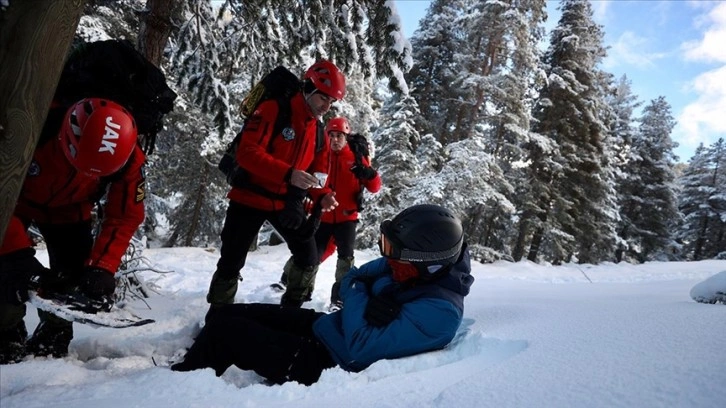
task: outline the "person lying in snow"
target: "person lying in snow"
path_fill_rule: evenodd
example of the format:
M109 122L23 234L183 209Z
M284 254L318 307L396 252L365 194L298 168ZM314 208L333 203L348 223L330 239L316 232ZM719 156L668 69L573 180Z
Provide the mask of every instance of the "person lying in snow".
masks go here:
M460 220L448 210L440 206L424 204L411 207L381 224L379 245L382 257L350 270L342 281L340 294L345 306L341 310L327 314L308 309L289 308L271 304L230 304L210 311L206 318L206 323L182 361L170 367L175 371L189 371L211 367L219 377L233 364L243 370L252 370L276 385L292 380L307 385L315 383L324 369L338 365L346 371L359 372L379 360L398 358L443 348L453 339L463 317L463 301L475 279L471 275L470 259Z

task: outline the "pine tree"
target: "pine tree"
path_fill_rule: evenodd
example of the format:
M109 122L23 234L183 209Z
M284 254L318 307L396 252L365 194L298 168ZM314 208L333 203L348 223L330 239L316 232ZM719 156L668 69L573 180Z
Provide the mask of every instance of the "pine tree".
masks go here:
M670 227L678 217L676 198L674 166L677 158L672 151L677 145L669 138L675 122L670 112L670 106L662 96L648 103L644 110L625 171L628 176L621 190L621 224L619 228L620 237L628 244L624 254L628 258L643 262L657 258L676 246L671 237Z
M543 33L542 25L545 18L545 2L541 0L516 1L512 0L498 1L476 0L461 21L465 33L465 41L457 51L456 60L462 67L453 83L454 87L467 90L462 104L450 107L457 110L456 121L446 124L454 128L450 140L460 140L474 134L476 124L487 123L493 126L493 149L500 147L510 132L528 128L529 114L526 105L528 87L531 83L538 64L539 54L537 47Z
M464 35L459 19L470 0L433 0L424 18L420 21L419 26L412 39L413 57L414 63L406 78L412 95L420 103L421 119L416 125L424 133L432 133L439 141L444 142L448 140L446 123L451 123L463 91L457 87L451 87L460 70L460 64L455 58L457 51L462 48Z
M208 133L213 133L213 128L208 124L209 117L193 106L185 111L169 113L165 142L161 143L157 152L150 160L150 172L155 176L149 181L156 196L153 200L163 203L161 214L148 214L156 218L168 219L168 231L157 239L162 240L164 246L207 246L219 244L219 236L224 218L226 192L229 188L217 168L216 149L205 149L204 142Z
M726 254L726 144L723 137L707 149L701 144L691 159L683 175L679 181L682 187L679 197L679 209L682 214L684 222L678 233L678 237L683 243L683 251L691 260L698 260L719 257L723 259Z
M418 106L414 98L409 95L395 94L385 105L381 114L381 122L388 125L378 128L374 133L372 139L377 148L373 164L380 174L382 181L382 189L368 201L366 206L367 210L361 214L362 220L358 230L357 244L361 247L370 247L378 241L378 227L382 220L392 217L402 209L412 204L404 199L404 193L413 186L414 180L420 171L415 152L417 147L420 143L421 137L414 125L415 119L420 113Z
M459 216L462 220L472 256L477 260L488 261L509 257L509 251L501 233L502 225L514 211L514 207L507 197L512 194L512 187L504 177L493 156L485 152L485 140L481 137L475 136L446 146L443 158L444 164L440 171L420 173L413 185L403 193L404 201L411 204L432 203L447 207Z
M526 208L522 222L536 228L531 240L528 260L535 261L541 251L555 263L576 259L580 262L597 262L604 249L614 245L614 236L611 232L615 215L612 210L613 192L607 165L607 128L599 112L605 107L602 76L596 67L604 56L601 27L594 23L590 3L577 0L563 0L561 4L562 16L551 36L550 46L545 55L545 62L548 67L548 84L540 91L540 99L532 115L537 119L532 129L539 135L531 145L529 173L534 200ZM539 137L550 139L552 143L537 143ZM529 227L522 227L519 235L527 235ZM556 152L549 149L552 144L557 145Z
M470 243L487 249L478 250L482 258L509 257L508 230L512 229L511 218L515 190L512 182L520 179L521 171L512 164L523 160L521 147L529 132L532 97L531 88L537 78L539 55L537 45L543 34L545 2L540 0L491 2L467 0L461 1L433 2L412 41L414 48L414 65L408 77L414 95L422 106L422 115L429 120L416 123L420 128L431 132L444 146L446 151L458 153L453 156L445 155L436 175L421 173L409 195L426 197L453 196L450 192L440 190L461 188L471 198L457 210L464 214L475 214L464 218L465 226L473 238ZM480 180L469 180L464 176L459 184L446 179L460 171L465 175L480 172ZM469 155L472 169L465 169L463 158ZM458 143L471 138L472 143ZM445 179L435 182L434 177Z
M626 168L636 134L635 121L633 115L635 109L641 105L636 96L632 94L630 83L626 76L622 76L612 89L606 101L613 113L609 125L611 141L611 162L614 170L619 212L628 196L627 188L629 175ZM618 235L615 257L617 263L621 261L624 250L627 246L627 242Z
M441 170L444 164L443 147L435 137L431 134L427 134L422 137L416 150L416 154L421 170L420 175L426 175L436 173Z
M636 130L634 124L634 111L642 105L637 96L632 93L631 82L624 74L617 82L608 96L607 103L614 113L611 124L609 126L611 136L613 140L614 151L613 162L619 168L623 166L627 161L627 157L635 136ZM626 175L620 175L621 178Z
M491 188L503 195L506 199L499 203L491 203L474 210L478 216L473 218L472 232L477 234L480 243L498 251L497 256L509 258L512 254L512 244L516 245L516 225L511 206L521 210L525 193L529 188L522 164L525 160L525 153L522 148L527 142L531 124L531 111L534 100L534 87L542 81L541 54L538 46L544 34L543 24L546 17L544 0L523 1L494 3L477 2L477 11L467 25L468 44L486 44L486 48L474 52L473 68L469 74L479 90L476 94L474 109L470 112L470 121L479 123L469 129L461 129L470 135L481 134L486 144L486 152L493 155L500 170L491 174L502 174L489 180ZM487 27L486 33L476 28L483 24Z

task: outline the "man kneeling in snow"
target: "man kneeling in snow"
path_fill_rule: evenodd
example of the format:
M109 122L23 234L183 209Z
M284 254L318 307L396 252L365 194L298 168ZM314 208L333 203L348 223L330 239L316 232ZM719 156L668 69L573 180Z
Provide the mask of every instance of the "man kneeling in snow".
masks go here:
M345 307L338 311L327 314L308 309L287 308L271 304L230 304L209 312L206 324L181 362L171 366L173 371L188 371L212 367L220 377L232 364L244 370L253 370L273 383L293 381L308 385L316 382L324 369L339 365L347 371L359 372L379 360L398 358L443 348L452 340L462 320L463 312L463 298L467 295L474 280L470 273L470 258L464 239L460 220L446 209L435 205L416 205L401 212L394 219L382 222L379 245L382 257L350 270L342 282L340 292Z

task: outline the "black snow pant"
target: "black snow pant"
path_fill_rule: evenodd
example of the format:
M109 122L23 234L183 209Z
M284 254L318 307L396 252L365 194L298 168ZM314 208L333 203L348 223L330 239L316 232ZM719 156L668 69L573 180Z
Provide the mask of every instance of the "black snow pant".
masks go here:
M49 276L43 276L40 281L45 282L44 289L61 293L66 293L76 287L79 283L85 262L91 252L93 244L92 227L91 221L81 221L67 224L36 224L45 241L49 258L50 270ZM27 352L39 356L52 355L56 357L64 357L68 352L68 348L73 336L73 324L48 312L38 310L39 323L27 344ZM0 329L11 327L22 332L26 332L24 321L26 310L26 305L0 304Z
M184 357L184 361L170 367L175 371L188 371L205 368L213 368L217 376L221 376L232 364L243 370L252 370L273 383L279 384L289 381L295 381L309 386L316 382L324 369L336 366L327 349L313 334L312 325L323 314L310 309L286 308L279 305L254 303L222 305L207 314L207 322Z
M322 223L315 234L315 238L317 247L318 259L322 258L330 238L333 237L337 248L337 253L339 258L352 258L354 255L354 250L356 235L356 229L358 220L346 221L338 223Z
M295 276L291 279L286 292L281 299L283 304L298 306L308 299L309 291L307 282L314 281L319 263L315 243L314 236L300 236L297 231L283 227L278 220L279 212L264 211L230 201L221 235L222 244L220 257L217 263L217 267L212 279L207 299L210 304L226 304L233 302L237 289L237 283L240 271L244 267L249 249L266 219L285 240L293 258Z

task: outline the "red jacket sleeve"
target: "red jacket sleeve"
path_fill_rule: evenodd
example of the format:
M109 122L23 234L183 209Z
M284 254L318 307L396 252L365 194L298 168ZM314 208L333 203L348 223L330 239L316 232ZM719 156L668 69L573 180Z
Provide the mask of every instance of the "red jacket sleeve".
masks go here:
M99 267L115 273L120 265L121 259L128 247L132 237L145 218L144 203L145 195L144 154L137 146L129 162L118 176L110 185L106 201L103 210L103 218L100 231L96 239L87 265Z
M32 241L28 235L25 226L17 216L13 215L11 218L2 242L0 249L0 255L2 255L22 249L30 247L33 245Z

